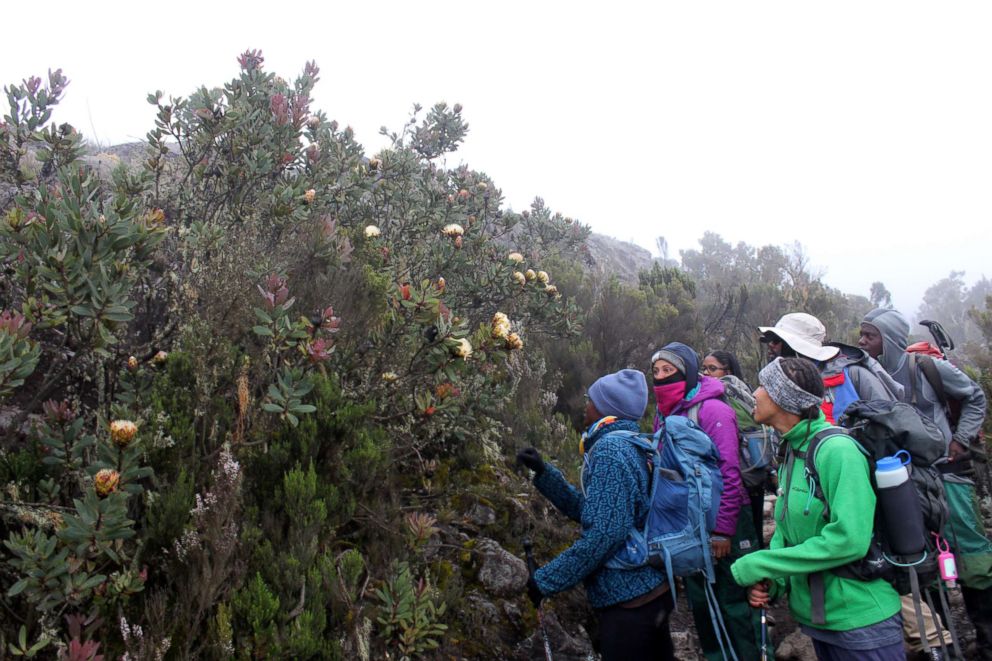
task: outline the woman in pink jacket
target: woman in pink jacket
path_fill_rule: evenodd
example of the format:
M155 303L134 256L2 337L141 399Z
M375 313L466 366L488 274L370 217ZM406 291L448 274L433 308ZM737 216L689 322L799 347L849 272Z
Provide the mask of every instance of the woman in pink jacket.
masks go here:
M699 357L692 348L677 341L666 345L651 357L657 412L654 430L659 428L666 417L673 415L684 416L697 423L713 440L720 454L720 470L723 481L723 492L717 516L716 527L711 534L713 556L716 561L716 583L714 588L728 634L739 659L756 659L760 657L760 620L757 611L749 607L746 590L737 585L730 571L731 564L738 558L758 548L756 532L750 516L740 516L741 509L748 497L741 478L739 458L740 438L735 410L725 401L723 384L717 379L699 374ZM686 588L692 607L696 627L705 656L714 661L723 658L707 604L702 576L696 576L686 580Z

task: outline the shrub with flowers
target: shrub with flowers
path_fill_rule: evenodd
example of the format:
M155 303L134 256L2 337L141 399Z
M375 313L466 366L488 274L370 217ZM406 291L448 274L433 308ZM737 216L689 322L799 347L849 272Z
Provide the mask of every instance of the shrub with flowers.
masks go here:
M452 534L448 515L404 518L401 507L423 505L420 493L443 494L446 473L501 462L498 444L514 414L507 406L529 364L543 360L524 351L525 341L568 337L578 330L579 312L566 296L549 296L551 263L580 260L587 229L547 210L540 200L522 214L505 209L496 182L464 165L451 170L442 165L468 132L460 105L416 106L409 122L375 155L367 155L352 131L310 106L320 69L311 62L291 83L265 70L263 54L250 50L238 57L239 74L224 87L202 87L186 98L149 94L156 115L141 165L123 164L105 180L84 165L80 135L70 126L49 124L68 81L58 72L4 88L12 109L0 133L0 179L18 191L0 210L0 398L13 409L0 456L6 494L0 508L7 535L0 560L0 602L21 619L0 625L0 646L24 634L17 650L40 644L128 655L228 658L235 649L256 657L333 658L371 647L419 655L438 646L445 619L458 614L443 602L458 597L448 569L427 566L435 536ZM422 630L404 625L391 598L416 585ZM395 520L399 535L383 536L372 527ZM413 558L402 530L417 525ZM372 637L362 622L389 622Z

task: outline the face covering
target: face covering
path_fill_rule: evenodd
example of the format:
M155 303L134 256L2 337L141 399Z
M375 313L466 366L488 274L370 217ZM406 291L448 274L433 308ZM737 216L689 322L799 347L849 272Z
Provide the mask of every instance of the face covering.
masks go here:
M669 415L678 403L684 398L686 385L684 379L674 383L665 383L661 385L655 385L654 391L658 409L663 416Z

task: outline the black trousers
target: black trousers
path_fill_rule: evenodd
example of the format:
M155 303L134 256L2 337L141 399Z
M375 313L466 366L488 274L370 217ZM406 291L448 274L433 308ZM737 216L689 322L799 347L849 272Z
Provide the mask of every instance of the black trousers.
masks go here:
M614 606L599 611L600 649L603 661L674 661L674 649L669 626L669 617L674 607L671 591L638 608L625 608Z

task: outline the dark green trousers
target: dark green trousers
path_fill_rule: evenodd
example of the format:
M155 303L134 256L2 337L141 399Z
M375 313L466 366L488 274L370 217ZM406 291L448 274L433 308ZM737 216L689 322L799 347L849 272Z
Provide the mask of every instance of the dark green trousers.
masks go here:
M716 582L713 586L727 632L740 661L760 660L760 612L747 604L747 589L736 584L729 569L735 560L759 548L757 536L750 512L743 508L738 518L737 531L732 539L730 555L717 562L715 568ZM713 628L711 616L704 591L704 578L698 575L685 579L686 592L693 612L694 621L703 652L708 661L722 661L721 648ZM768 660L774 659L772 640L766 640Z

